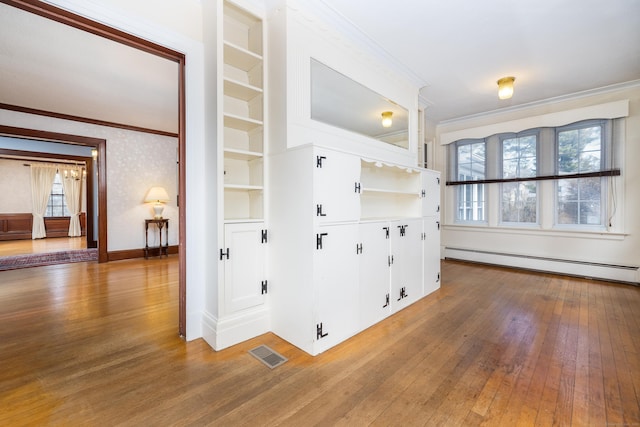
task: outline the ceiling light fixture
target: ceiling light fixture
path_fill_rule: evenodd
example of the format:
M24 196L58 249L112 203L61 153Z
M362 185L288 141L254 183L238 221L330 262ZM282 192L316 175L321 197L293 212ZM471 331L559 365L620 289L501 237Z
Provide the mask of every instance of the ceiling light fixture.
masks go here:
M391 127L392 125L392 117L393 113L390 111L386 111L381 114L382 118L382 126L386 128Z
M516 77L503 77L497 81L498 87L498 95L499 99L503 100L504 99L508 99L512 97L514 90L513 85Z

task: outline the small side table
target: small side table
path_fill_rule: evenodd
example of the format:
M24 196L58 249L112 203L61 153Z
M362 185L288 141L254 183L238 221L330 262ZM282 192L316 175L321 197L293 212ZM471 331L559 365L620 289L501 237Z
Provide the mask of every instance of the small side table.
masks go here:
M155 224L159 231L159 243L158 250L160 258L164 253L168 258L168 227L169 219L146 219L145 222L145 250L144 248L145 259L148 259L149 250L150 248L148 244L148 234L149 224ZM165 245L162 244L163 228L165 231Z

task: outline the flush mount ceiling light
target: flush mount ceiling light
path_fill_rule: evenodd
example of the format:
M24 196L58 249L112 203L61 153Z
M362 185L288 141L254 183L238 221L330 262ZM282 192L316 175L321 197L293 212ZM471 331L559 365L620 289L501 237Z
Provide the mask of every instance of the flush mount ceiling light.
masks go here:
M514 89L513 86L516 77L503 77L497 81L498 87L498 95L499 99L503 100L504 99L508 99L512 97Z
M392 125L392 117L393 113L390 111L386 111L381 114L382 118L382 126L386 128L391 127Z

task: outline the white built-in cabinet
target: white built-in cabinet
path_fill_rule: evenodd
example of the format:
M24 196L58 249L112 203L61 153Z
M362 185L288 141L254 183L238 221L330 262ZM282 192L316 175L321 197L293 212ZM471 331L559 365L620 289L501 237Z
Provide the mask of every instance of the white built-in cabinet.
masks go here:
M439 191L424 186L433 184L424 174L438 174L414 167L401 166L317 146L307 146L293 149L270 157L270 185L273 189L270 206L273 258L269 271L274 285L271 297L271 313L273 332L314 356L330 348L434 291L439 284L439 231L435 218L438 202L429 202L428 197L439 197Z
M217 133L218 161L218 213L221 220L219 224L217 260L218 266L217 307L208 340L217 350L269 331L267 299L268 288L267 269L267 232L265 222L265 135L265 64L264 57L265 36L263 18L259 12L246 9L231 1L222 0L217 5L219 36L217 50L217 94L218 128Z

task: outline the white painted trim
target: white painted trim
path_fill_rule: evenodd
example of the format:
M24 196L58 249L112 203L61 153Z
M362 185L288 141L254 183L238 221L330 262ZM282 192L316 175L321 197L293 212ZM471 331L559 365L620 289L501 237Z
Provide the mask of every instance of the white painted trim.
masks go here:
M214 350L218 351L268 332L271 330L271 319L268 308L262 307L254 311L246 312L236 315L228 316L223 319L219 319L207 312L203 313L202 320L203 329L202 337Z
M540 115L482 126L469 128L451 132L442 133L440 136L440 145L447 145L458 140L464 139L483 138L493 135L506 132L518 132L530 129L542 127L555 127L569 124L584 120L593 119L610 119L622 117L627 117L629 114L629 100L622 100L612 102Z

